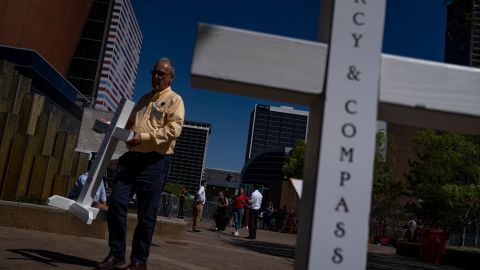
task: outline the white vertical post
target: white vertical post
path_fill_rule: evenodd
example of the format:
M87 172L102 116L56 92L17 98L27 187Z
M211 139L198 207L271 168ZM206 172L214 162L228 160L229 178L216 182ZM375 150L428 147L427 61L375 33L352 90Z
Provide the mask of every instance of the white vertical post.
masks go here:
M307 137L306 142L308 147L306 148L302 190L300 216L300 221L295 253L295 269L307 270L308 264L308 259L310 255L310 243L314 240L312 239L313 221L313 216L315 196L315 191L317 183L316 180L317 176L320 151L320 136L321 134L324 104L324 100L319 96L312 104L310 108Z
M320 155L320 147L322 124L324 105L324 94L320 94L312 102L310 106L310 110L307 133L307 137L306 141L308 144L305 155L304 171L303 175L302 200L300 214L300 226L298 234L297 243L295 254L295 269L307 269L309 264L310 248L312 240L313 220L314 203L315 199L317 183L318 166ZM320 3L320 12L318 36L318 41L329 45L333 10L333 6L334 0L322 0ZM326 93L324 89L320 89L320 93ZM325 85L322 80L320 85Z
M365 269L366 265L370 200L371 196L379 81L384 20L386 1L336 0L334 6L331 39L327 73L325 111L324 109L319 163L312 221L311 239L308 260L308 269L316 269L320 266L326 269Z

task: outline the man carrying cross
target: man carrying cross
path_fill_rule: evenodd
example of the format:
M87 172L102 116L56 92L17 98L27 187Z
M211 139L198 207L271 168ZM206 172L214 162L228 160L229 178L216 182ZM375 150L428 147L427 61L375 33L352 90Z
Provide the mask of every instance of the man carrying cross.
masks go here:
M138 221L133 238L132 249L130 260L130 265L123 269L127 270L140 269L146 269L151 241L156 223L160 197L164 187L168 173L170 158L183 126L185 109L182 98L170 88L174 75L174 68L172 62L167 58L161 58L156 63L152 72L152 91L142 96L134 108L126 125L125 129L131 129L134 133L133 138L127 141L128 152L119 158L113 189L111 194L108 213L109 243L110 251L108 256L101 262L96 263L96 269L106 270L115 268L125 264L126 240L126 218L129 200L136 191L137 197L137 209Z

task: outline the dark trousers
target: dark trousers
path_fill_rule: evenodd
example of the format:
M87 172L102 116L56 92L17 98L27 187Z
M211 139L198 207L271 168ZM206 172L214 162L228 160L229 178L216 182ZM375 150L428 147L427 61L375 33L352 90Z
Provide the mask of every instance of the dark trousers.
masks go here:
M217 208L215 215L215 221L216 227L220 230L225 230L225 229L227 225L228 219L226 215L226 208L224 207L219 207L221 208Z
M244 227L249 226L250 210L250 208L246 206L244 208L244 212L243 217L242 224Z
M182 218L183 220L184 216L184 210L185 198L180 198L179 201L179 205L178 218Z
M252 237L256 237L257 225L258 216L259 212L259 209L250 209L249 214L249 223L248 227L249 231L249 236Z
M128 152L121 156L118 162L115 179L112 192L109 199L108 221L110 254L117 257L124 257L126 250L126 232L127 226L126 219L129 202L136 192L138 222L134 234L130 259L132 263L146 263L148 256L152 237L156 223L160 198L165 184L170 162L169 156L165 156L156 152L144 153Z

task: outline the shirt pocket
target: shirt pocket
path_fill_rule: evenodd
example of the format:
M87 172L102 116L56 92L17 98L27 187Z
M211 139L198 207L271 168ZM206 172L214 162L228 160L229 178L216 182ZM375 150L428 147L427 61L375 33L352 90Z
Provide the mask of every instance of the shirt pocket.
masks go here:
M150 121L151 125L155 128L159 128L164 126L166 114L166 107L164 102L158 103L160 104L155 104L155 102L152 102L152 108L150 112Z

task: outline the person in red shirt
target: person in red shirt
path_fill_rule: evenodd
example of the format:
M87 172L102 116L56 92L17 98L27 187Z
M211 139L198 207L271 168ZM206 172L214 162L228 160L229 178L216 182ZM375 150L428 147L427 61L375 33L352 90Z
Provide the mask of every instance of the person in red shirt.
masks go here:
M239 231L242 220L242 219L244 212L244 207L247 203L248 201L248 197L244 194L244 189L240 188L239 193L235 196L233 200L234 202L234 213L235 229L234 236L239 236Z

